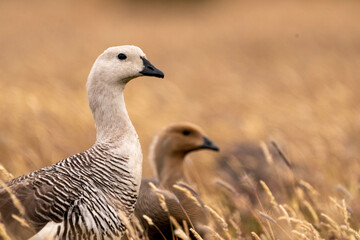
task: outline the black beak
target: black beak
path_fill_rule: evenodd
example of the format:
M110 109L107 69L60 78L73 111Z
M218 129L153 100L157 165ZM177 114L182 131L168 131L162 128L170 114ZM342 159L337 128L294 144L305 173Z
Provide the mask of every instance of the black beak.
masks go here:
M140 73L146 76L152 76L160 78L164 78L164 73L160 70L158 69L149 62L146 58L142 57L141 58L143 62L144 68Z
M209 139L205 137L203 137L204 142L202 146L199 148L204 149L208 149L216 151L219 151L219 148Z

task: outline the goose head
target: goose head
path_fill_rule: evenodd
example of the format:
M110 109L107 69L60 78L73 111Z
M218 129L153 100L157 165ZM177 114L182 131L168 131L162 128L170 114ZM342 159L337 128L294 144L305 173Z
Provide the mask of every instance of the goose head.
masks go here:
M96 60L90 72L87 83L87 90L90 108L94 114L98 109L105 104L111 105L112 101L119 102L117 98L121 97L120 94L124 89L126 84L132 79L141 76L151 76L160 78L164 78L164 73L151 64L149 60L147 60L146 56L140 48L132 45L125 45L123 46L111 47L104 51Z
M215 151L219 151L219 148L207 137L202 129L195 125L190 123L177 123L169 126L165 129L162 132L158 137L157 141L156 141L159 149L158 150L162 149L168 153L166 154L174 155L176 154L185 155L191 152L203 149L207 149Z
M164 73L151 64L149 60L147 60L146 56L140 48L135 46L129 45L111 47L107 49L98 57L93 66L89 75L88 83L88 87L97 82L101 82L102 85L106 84L111 85L124 85L134 78L141 76L151 76L160 78L164 78Z

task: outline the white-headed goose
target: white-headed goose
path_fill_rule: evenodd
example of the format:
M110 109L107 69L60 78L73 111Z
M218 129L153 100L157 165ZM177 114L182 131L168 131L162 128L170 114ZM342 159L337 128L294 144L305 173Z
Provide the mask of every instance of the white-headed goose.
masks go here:
M163 239L163 235L167 239L172 239L173 232L169 222L169 215L173 216L180 223L185 219L190 227L192 223L198 232L204 236L203 225L207 223L207 213L199 196L194 189L190 187L189 182L184 173L184 164L186 155L196 150L208 149L218 151L218 147L209 140L198 126L188 123L179 123L173 124L163 130L154 140L151 147L150 158L156 177L155 179L143 179L141 185L138 200L135 209L135 214L145 227L149 239ZM197 200L202 206L198 206L195 201L184 194L184 192L177 189L173 184L177 184L187 189ZM169 210L169 214L162 209L156 191L165 196L166 204ZM154 227L148 225L143 215L150 217L156 226L160 229L161 233ZM148 185L151 182L159 189L155 191ZM184 212L185 210L188 216Z
M98 57L92 68L87 81L87 90L89 105L94 117L97 134L96 142L90 149L67 158L53 165L38 170L6 182L7 190L0 186L0 211L5 228L12 239L26 239L35 234L31 239L110 239L119 238L124 232L125 228L117 212L121 210L126 217L133 213L140 185L142 168L142 153L137 134L130 120L125 106L123 93L125 86L131 79L141 76L153 76L163 78L164 74L150 63L141 49L135 46L119 46L108 48ZM23 232L20 224L12 215L16 215L25 219L32 229ZM24 212L20 212L9 195L8 190L18 199L24 208Z

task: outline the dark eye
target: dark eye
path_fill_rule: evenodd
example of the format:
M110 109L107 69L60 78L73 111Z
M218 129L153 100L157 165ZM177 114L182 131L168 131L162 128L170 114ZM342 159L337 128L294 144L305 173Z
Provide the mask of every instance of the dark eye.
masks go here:
M119 58L117 59L124 60L128 57L124 54L122 53L121 53L117 56Z
M182 133L185 137L186 136L190 135L190 131L186 130L183 130Z

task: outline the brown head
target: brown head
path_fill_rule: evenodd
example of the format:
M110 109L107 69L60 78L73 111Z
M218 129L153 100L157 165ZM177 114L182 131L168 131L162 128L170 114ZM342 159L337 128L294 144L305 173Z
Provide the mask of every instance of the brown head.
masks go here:
M165 128L153 141L150 153L150 161L160 182L168 178L166 176L183 175L183 170L182 165L185 157L188 153L199 150L206 149L215 151L219 151L219 149L205 134L201 128L193 124L184 122L186 123L178 123L172 124Z

